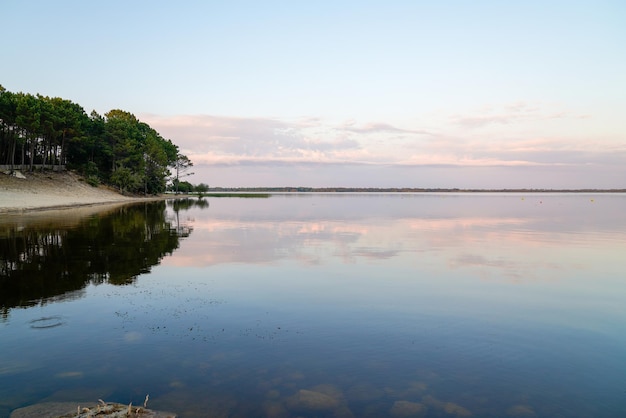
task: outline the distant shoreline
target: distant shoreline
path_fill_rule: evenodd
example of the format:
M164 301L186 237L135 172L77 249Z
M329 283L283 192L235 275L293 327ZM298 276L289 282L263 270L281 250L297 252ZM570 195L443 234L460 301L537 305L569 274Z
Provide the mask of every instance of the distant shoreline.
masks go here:
M530 188L514 189L473 189L451 188L363 188L341 187L325 187L321 188L313 187L236 187L232 188L220 187L211 187L207 193L626 193L626 189L534 189Z
M187 197L195 194L166 194L158 196L130 196L122 195L116 190L106 186L93 187L87 184L81 176L71 172L58 172L47 171L41 172L26 173L23 179L0 173L0 213L51 210L114 203L129 203L133 202ZM285 187L237 187L233 188L219 187L210 188L203 195L207 197L226 197L247 194L251 197L256 194L260 195L302 193L404 193L626 193L626 189L472 189L450 188L387 188L317 187Z

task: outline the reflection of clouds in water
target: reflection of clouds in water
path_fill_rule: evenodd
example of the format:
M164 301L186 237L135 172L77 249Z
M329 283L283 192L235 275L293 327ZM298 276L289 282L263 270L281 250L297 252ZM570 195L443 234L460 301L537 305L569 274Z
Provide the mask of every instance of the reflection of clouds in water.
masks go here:
M194 234L190 239L195 242L182 248L172 257L163 260L163 264L181 266L202 266L234 262L255 263L267 263L286 258L294 258L306 264L318 264L322 258L353 253L352 246L361 240L368 232L369 228L364 225L340 225L335 222L236 222L228 222L202 223L201 227L195 226Z
M411 227L420 233L430 249L436 249L439 256L446 260L446 266L451 269L463 269L470 270L483 279L508 279L515 282L540 280L544 281L560 277L571 271L586 269L586 259L600 253L590 253L586 247L587 235L569 230L555 232L542 229L537 223L537 219L509 218L454 218L452 219L420 219L411 221Z
M299 234L314 235L320 234L329 235L359 236L368 234L370 227L364 225L356 224L341 225L334 223L324 222L310 222L302 225L298 231Z
M428 219L405 218L367 223L362 220L355 221L271 222L201 221L191 239L198 241L183 248L172 257L164 260L164 264L183 266L197 266L239 262L257 264L269 263L288 258L297 260L301 263L319 265L335 257L347 264L352 264L360 260L384 260L406 256L417 263L421 257L430 257L429 262L434 254L450 268L485 268L481 275L500 275L515 280L536 276L538 269L558 270L574 267L573 263L560 264L545 257L551 251L562 251L570 244L563 242L552 234L543 235L533 230L528 219L516 218L475 218ZM560 259L559 254L554 253L554 259Z
M480 227L490 227L490 228L507 225L513 225L520 226L528 223L529 220L521 218L488 218L474 217L472 218L416 218L408 220L408 225L410 229L425 230L438 230L463 229L470 229Z
M261 202L220 201L221 208L213 207L210 211L198 212L195 217L193 235L173 257L164 260L164 264L180 266L205 266L230 263L265 264L292 260L305 265L380 263L394 259L394 265L413 269L464 270L472 277L516 281L541 280L561 277L576 269L583 270L590 261L606 260L611 262L622 245L614 246L624 234L605 230L606 224L617 225L611 211L606 217L590 219L588 212L568 211L563 212L564 208L578 207L581 198L586 203L589 197L545 195L528 197L497 195L408 195L398 196L351 195L323 196L305 195L301 197L276 196ZM530 202L540 198L545 203L540 207ZM593 251L589 247L590 239L595 241ZM599 237L598 226L604 235Z
M246 228L244 233L233 230L229 231L215 231L212 238L195 246L182 249L172 257L163 260L163 265L186 266L203 266L238 262L258 264L270 263L283 259L291 258L307 264L319 264L324 259L339 257L346 261L361 257L372 258L390 257L395 250L378 249L373 245L359 245L363 240L362 234L341 229L339 233L334 232L332 227L322 228L315 232L308 231L304 232L297 230L298 226L292 226L290 232L283 226L273 230L262 226L256 229Z
M491 258L475 254L463 254L451 260L448 264L451 269L470 269L475 268L479 269L479 276L483 279L493 279L498 280L504 278L508 278L517 283L524 282L530 282L539 280L544 281L556 281L574 271L580 271L586 268L585 264L568 258L557 258L553 261L549 261L550 257L541 258L541 250L536 257L528 257L504 258L507 256L500 256Z
M127 342L132 343L140 341L143 339L143 335L141 333L137 332L128 332L124 334L124 341Z
M462 254L452 259L448 262L449 267L454 269L461 268L471 268L476 267L481 268L481 277L489 277L493 276L493 270L497 271L499 275L501 272L506 276L516 280L520 279L524 276L520 268L520 264L512 261L501 258L489 258L475 254Z
M359 248L361 249L356 249L353 253L355 256L373 259L387 259L392 258L398 255L399 251L393 250L380 250L373 248Z

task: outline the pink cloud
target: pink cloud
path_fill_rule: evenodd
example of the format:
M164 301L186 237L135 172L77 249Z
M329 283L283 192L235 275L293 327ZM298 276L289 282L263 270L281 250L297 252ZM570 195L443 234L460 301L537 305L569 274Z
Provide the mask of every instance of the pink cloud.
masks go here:
M515 102L498 108L490 107L477 110L468 114L457 114L450 117L452 124L467 128L480 128L495 125L509 125L532 122L533 121L542 121L560 119L581 119L581 115L577 115L570 111L559 109L555 110L538 104L531 104L523 102Z
M626 158L626 144L620 140L582 135L575 130L575 123L589 124L565 111L520 102L504 106L484 108L472 114L432 120L428 129L421 126L403 127L380 121L355 121L333 122L318 118L290 119L229 117L206 115L186 115L166 117L147 114L140 117L167 138L172 139L195 164L206 168L195 172L211 172L214 179L199 180L213 185L235 183L241 185L285 185L402 187L406 185L456 187L475 187L475 182L484 181L484 187L525 187L591 184L589 167L593 168L593 179L608 178L611 171L624 169ZM488 168L501 169L503 173L492 178L475 170ZM416 184L410 179L422 172L433 172ZM519 176L518 170L527 170L521 179L504 180L509 176ZM554 174L537 174L539 169L554 170ZM473 171L462 174L451 167ZM467 129L472 126L490 129ZM618 184L602 180L604 184Z

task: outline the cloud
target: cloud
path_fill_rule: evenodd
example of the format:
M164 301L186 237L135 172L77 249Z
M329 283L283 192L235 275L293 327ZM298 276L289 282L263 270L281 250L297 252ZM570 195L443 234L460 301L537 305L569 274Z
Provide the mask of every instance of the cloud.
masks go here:
M202 166L222 185L252 185L373 186L380 187L429 186L474 187L479 180L485 182L485 187L541 186L560 187L594 184L589 178L608 178L610 171L622 172L626 156L626 146L620 138L597 136L592 118L582 118L573 112L548 106L517 102L506 105L483 107L470 112L420 119L412 124L354 120L332 121L315 117L286 119L233 117L210 115L183 115L175 116L139 115L140 119L149 124L167 138L171 138L197 167ZM492 178L477 172L449 171L453 167L469 170L491 168L503 170L489 171ZM565 180L567 176L585 176L574 183ZM612 180L604 187L615 187L616 181ZM224 168L218 176L218 167ZM415 177L422 179L418 185Z
M469 128L481 128L494 125L511 125L534 121L544 121L562 119L586 119L590 117L589 115L577 115L572 112L560 109L550 109L545 106L538 104L531 104L523 102L516 102L496 107L491 106L480 108L467 114L455 114L450 117L452 124L462 127Z
M212 186L233 187L297 186L308 187L401 187L446 188L579 188L623 188L626 175L626 165L607 166L602 164L568 165L547 164L539 165L477 165L443 164L439 163L406 165L397 164L311 163L271 163L255 162L246 165L240 164L226 165L204 164L195 167L196 177L192 182L196 183L202 181Z
M149 124L167 138L175 138L174 142L178 144L185 152L202 153L207 152L247 154L253 154L270 146L276 142L275 133L288 127L286 123L277 120L265 118L241 118L206 115L183 115L167 117L148 114L141 116L141 119Z
M361 149L363 145L355 135L334 126L312 119L291 121L257 118L236 118L205 115L165 117L153 115L145 115L141 118L166 137L175 138L183 152L199 161L221 164L247 163L255 161L262 162L323 162L336 163L355 156L355 151Z
M343 130L360 134L386 133L399 134L416 134L421 135L434 136L435 134L427 130L420 130L402 129L386 123L368 123L361 125L357 125L352 121L345 123Z
M188 115L167 117L148 114L139 117L167 138L172 138L185 154L195 161L216 164L285 163L320 163L335 164L344 163L367 164L387 164L396 162L400 159L406 144L421 141L434 135L427 130L399 128L387 123L373 122L358 124L353 121L333 123L316 118L305 118L294 120L282 120L267 118L239 118L208 115Z

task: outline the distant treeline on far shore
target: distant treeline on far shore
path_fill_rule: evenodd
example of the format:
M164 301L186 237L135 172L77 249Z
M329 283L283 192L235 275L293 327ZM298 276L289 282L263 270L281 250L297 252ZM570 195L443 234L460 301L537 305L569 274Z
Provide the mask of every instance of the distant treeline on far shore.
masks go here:
M270 192L279 193L348 193L418 193L422 192L429 193L443 193L447 192L458 193L469 192L484 193L488 192L515 193L619 193L625 193L626 189L535 189L531 188L511 189L474 189L452 188L365 188L343 187L325 187L323 188L311 187L212 187L208 191L217 193L222 192L272 193Z

